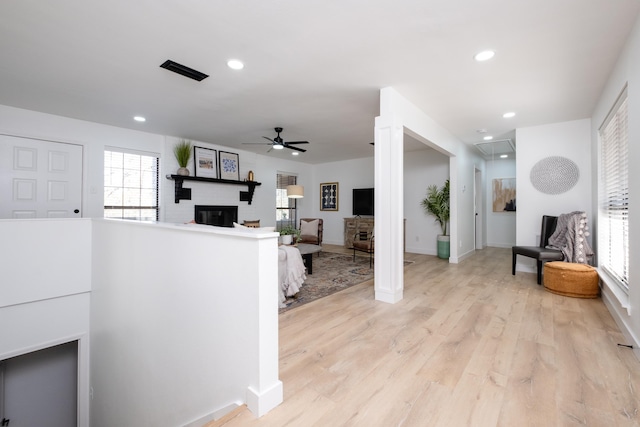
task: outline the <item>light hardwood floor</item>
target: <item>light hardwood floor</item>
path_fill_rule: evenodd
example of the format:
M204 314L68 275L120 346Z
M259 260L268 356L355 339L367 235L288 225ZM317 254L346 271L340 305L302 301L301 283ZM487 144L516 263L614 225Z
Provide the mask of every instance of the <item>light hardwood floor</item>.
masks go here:
M243 407L207 426L489 426L636 426L640 424L639 406L640 364L630 350L616 346L626 341L600 299L574 299L551 294L536 284L535 274L518 272L516 276L511 276L511 249L486 248L457 265L427 255L405 254L405 259L415 262L405 268L404 299L394 305L374 301L372 280L280 315L280 378L284 384L284 402L259 420Z

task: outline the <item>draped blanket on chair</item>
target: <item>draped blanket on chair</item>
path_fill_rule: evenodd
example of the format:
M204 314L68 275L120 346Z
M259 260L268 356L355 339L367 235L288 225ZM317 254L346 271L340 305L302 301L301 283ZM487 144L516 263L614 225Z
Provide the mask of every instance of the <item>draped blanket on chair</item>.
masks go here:
M561 214L558 218L555 231L549 238L549 248L561 250L564 256L564 261L575 263L589 263L594 253L587 239L589 234L587 222L587 216L585 212L575 211L567 214Z

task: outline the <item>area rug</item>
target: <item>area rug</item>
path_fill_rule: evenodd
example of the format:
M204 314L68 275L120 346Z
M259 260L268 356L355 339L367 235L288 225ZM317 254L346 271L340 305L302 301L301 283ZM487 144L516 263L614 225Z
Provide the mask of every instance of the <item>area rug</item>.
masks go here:
M328 252L323 251L319 255L313 254L313 275L308 275L299 292L293 297L288 297L284 303L286 307L278 309L280 314L291 309L308 303L369 280L374 277L374 266L369 268L369 256L356 256L354 261L352 255ZM411 262L404 262L405 266Z

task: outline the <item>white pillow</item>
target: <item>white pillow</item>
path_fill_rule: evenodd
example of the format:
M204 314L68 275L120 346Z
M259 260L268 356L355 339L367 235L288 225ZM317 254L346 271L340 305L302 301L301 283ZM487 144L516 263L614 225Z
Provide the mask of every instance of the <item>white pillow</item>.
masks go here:
M301 235L310 236L318 236L318 231L319 221L320 220L316 219L315 220L309 221L308 222L303 220L301 222Z

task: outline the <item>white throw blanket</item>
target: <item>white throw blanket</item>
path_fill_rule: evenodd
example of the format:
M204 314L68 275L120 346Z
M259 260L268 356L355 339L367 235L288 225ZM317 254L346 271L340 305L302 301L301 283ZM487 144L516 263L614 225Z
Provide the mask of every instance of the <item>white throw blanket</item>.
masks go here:
M280 307L283 307L283 303L287 296L292 296L296 294L306 279L305 268L301 255L298 249L290 246L283 245L279 247L279 262L278 267L280 303Z
M587 239L589 235L587 221L587 216L585 212L575 211L567 214L561 214L558 218L556 229L549 239L549 246L562 251L566 262L579 263L588 263L593 255L593 251Z

